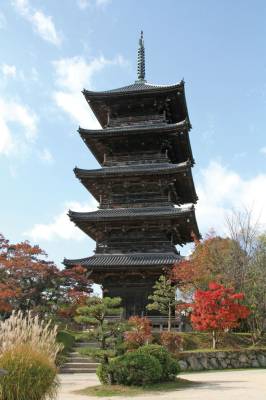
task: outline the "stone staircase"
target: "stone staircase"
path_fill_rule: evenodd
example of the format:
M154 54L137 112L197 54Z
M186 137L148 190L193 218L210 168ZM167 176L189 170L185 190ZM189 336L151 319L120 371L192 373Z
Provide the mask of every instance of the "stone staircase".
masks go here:
M69 354L66 363L63 364L60 370L60 373L65 373L63 374L72 373L95 373L99 363L95 362L91 357L85 355L81 355L78 351L81 347L92 347L96 348L98 347L98 343L90 342L76 342L75 345L72 350Z

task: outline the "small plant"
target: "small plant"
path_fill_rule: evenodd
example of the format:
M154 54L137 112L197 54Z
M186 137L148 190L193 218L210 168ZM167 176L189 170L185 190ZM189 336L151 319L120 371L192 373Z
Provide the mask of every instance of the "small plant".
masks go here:
M148 343L152 340L151 327L151 323L149 319L145 317L131 316L128 321L129 325L131 328L131 330L124 333L124 337L126 344L129 349L134 349L138 348L138 347Z
M182 344L182 339L180 335L176 332L172 332L166 331L160 334L160 341L163 346L171 353L175 354L179 352Z
M20 311L17 312L13 312L9 318L3 322L0 322L0 355L20 345L27 344L33 349L42 353L48 357L53 363L56 359L56 355L63 349L63 345L56 342L57 331L57 327L52 327L50 322L47 323L40 320L38 316L33 316L30 311L24 314Z
M102 371L102 375L104 380L109 379L109 382L113 384L132 385L137 385L142 386L160 381L162 376L162 368L159 361L155 357L148 354L142 354L135 352L130 352L124 355L113 359L110 363L108 367L107 371ZM99 371L98 376L100 377Z
M154 344L155 345L151 344L150 345L146 345L139 348L136 352L136 353L140 354L149 355L155 357L159 362L162 368L162 372L161 379L163 381L170 381L175 379L180 370L179 367L178 363L175 359L171 357L170 353L162 346Z
M33 348L31 344L17 344L17 345L5 351L0 358L0 367L7 370L8 374L4 376L0 377L1 391L1 400L38 400L51 399L55 398L58 386L56 367L49 357L41 352Z

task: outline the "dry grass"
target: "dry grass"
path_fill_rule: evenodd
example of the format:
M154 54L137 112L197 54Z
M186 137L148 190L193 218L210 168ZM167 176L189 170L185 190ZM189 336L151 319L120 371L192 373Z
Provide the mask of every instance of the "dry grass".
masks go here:
M20 345L26 344L30 346L34 349L44 354L54 363L58 352L62 350L63 346L56 342L57 331L57 327L52 327L50 322L48 323L40 320L38 316L33 316L30 311L24 314L20 311L16 312L13 312L9 318L3 322L0 322L0 356L7 351L11 350L11 349Z

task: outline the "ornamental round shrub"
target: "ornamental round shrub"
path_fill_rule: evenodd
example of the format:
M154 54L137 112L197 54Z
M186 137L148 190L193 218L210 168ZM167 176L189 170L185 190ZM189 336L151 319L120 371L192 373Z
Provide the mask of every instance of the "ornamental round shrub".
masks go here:
M149 344L151 345L146 345L139 348L136 352L136 353L153 356L154 357L158 360L160 364L162 369L162 373L161 380L164 381L174 380L176 376L179 372L180 370L178 362L176 361L164 347L156 344Z
M57 379L57 370L54 364L47 355L35 350L29 345L24 344L22 345L18 345L13 348L6 351L0 356L0 368L7 370L8 374L4 376L0 377L1 397L0 395L1 400L36 400L53 399L55 396L59 385Z
M128 385L137 385L141 386L161 381L162 373L162 368L158 360L154 357L148 354L142 354L135 352L131 352L124 355L111 360L108 369L111 382L119 384Z

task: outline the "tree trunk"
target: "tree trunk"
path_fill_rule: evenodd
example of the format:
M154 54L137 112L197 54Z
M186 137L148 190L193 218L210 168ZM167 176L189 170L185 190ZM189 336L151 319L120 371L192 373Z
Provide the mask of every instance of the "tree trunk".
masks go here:
M171 321L172 319L171 310L172 312L171 307L169 303L168 314L168 329L169 333L171 330Z
M212 348L215 349L216 349L216 341L217 343L216 332L214 331L212 331Z

